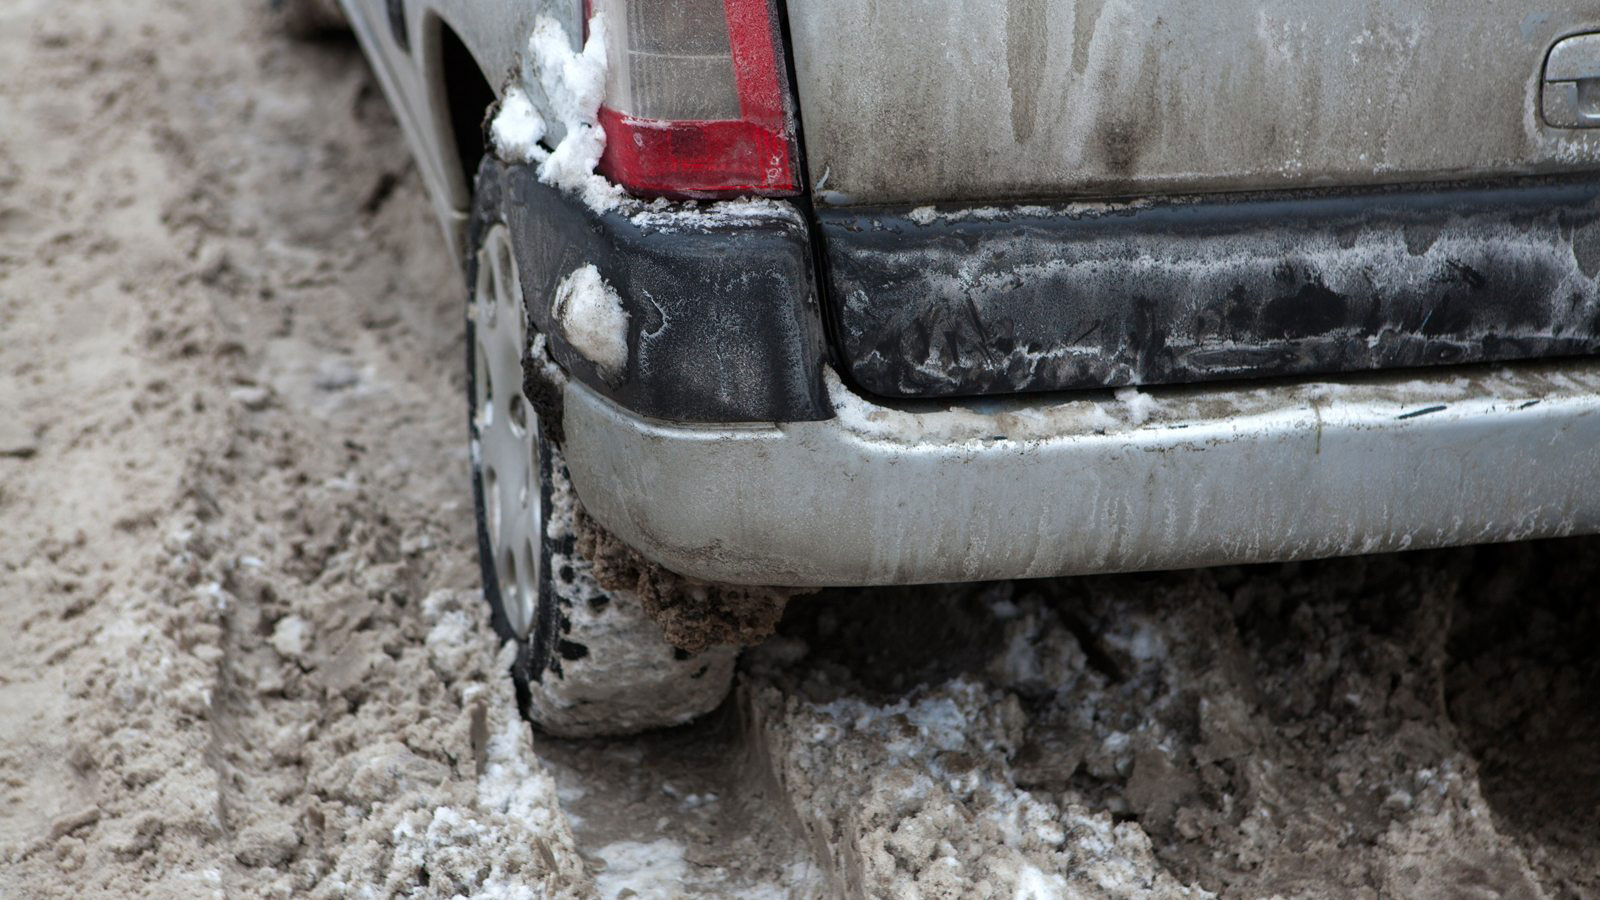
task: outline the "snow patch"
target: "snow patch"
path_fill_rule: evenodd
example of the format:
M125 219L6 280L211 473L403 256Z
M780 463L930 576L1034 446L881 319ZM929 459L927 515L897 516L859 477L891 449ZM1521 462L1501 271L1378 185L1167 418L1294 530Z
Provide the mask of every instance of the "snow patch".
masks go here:
M598 14L590 19L589 36L580 52L573 53L567 33L556 20L545 14L536 20L528 46L531 68L565 131L561 141L540 167L540 177L547 183L582 194L587 202L609 206L620 193L619 189L594 173L605 145L605 135L598 122L597 113L604 95L607 66L604 18Z
M500 158L513 162L543 162L550 154L539 145L548 130L546 124L524 91L519 85L510 85L505 89L499 109L491 124L491 139Z
M489 131L497 157L507 162L536 165L539 181L575 194L596 213L618 212L628 216L635 227L670 232L692 232L739 225L755 220L787 219L804 228L805 221L792 204L757 196L702 203L661 199L645 201L632 197L595 171L605 146L605 134L598 122L598 110L604 98L607 69L607 52L603 19L599 13L590 19L586 43L576 53L563 27L548 14L537 18L527 44L527 83L515 79L505 87ZM555 121L547 121L534 104L531 84L548 100L547 112ZM543 144L559 124L561 137L553 152Z
M1140 391L1134 387L1118 388L1114 393L1115 399L1126 406L1127 419L1131 424L1136 426L1144 424L1158 408L1158 401L1151 395Z
M679 896L688 873L688 866L684 858L685 847L665 838L646 843L634 841L618 841L600 848L596 853L606 864L605 871L596 878L596 887L600 897L606 900L627 896L650 897L666 897Z
M462 708L482 710L488 730L473 802L439 805L407 815L394 826L391 837L395 847L389 881L399 874L429 870L438 877L445 872L465 870L475 873L470 896L488 898L533 898L568 893L556 884L581 884L582 876L569 825L560 808L555 780L534 756L531 730L515 711L514 696L507 672L516 655L514 643L502 644L495 663L496 679L493 685L474 680L459 688ZM425 642L437 668L455 672L466 671L464 657L484 652L481 623L473 623L457 598L441 591L424 600L424 617L433 624Z
M1017 880L1013 896L1014 900L1053 900L1067 896L1067 885L1065 879L1058 875L1048 875L1036 866L1025 864L1019 868Z
M1025 740L1025 715L1017 696L963 676L936 687L922 687L893 703L877 704L850 695L821 704L767 692L756 700L773 718L763 727L776 768L805 827L849 836L849 850L829 848L835 873L850 869L863 894L873 896L1110 897L1207 897L1205 890L1178 884L1154 856L1148 838L1136 823L1116 824L1109 814L1090 812L1069 795L1061 799L1019 788L1011 764Z
M552 304L551 315L570 345L586 358L597 365L608 379L619 377L626 368L628 359L628 314L615 290L605 282L593 264L586 264L565 277L558 286Z
M312 626L298 615L289 615L279 620L270 638L270 643L279 654L288 659L298 659L304 656L311 639Z

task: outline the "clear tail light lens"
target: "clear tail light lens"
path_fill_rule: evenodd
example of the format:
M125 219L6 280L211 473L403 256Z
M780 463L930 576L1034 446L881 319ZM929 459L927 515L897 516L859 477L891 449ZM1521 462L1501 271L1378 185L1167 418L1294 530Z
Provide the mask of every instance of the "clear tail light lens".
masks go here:
M599 171L635 194L686 198L711 198L741 195L787 196L797 193L793 118L774 0L589 0L590 13L600 13L608 50L607 93L598 117L607 137Z

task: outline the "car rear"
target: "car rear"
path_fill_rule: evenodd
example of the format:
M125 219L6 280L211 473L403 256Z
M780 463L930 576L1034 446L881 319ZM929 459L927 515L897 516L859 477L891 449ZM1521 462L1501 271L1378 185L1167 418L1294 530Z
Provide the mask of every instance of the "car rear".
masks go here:
M1600 420L1600 184L1593 178L1600 139L1600 3L1534 13L1493 2L1332 4L902 0L687 0L666 4L595 0L610 41L601 171L636 197L704 202L552 213L550 192L508 181L507 194L545 258L593 258L628 306L632 367L619 378L600 378L554 335L550 353L576 378L561 386L572 481L596 520L655 561L684 574L724 582L817 585L1028 576L1299 558L1597 530Z

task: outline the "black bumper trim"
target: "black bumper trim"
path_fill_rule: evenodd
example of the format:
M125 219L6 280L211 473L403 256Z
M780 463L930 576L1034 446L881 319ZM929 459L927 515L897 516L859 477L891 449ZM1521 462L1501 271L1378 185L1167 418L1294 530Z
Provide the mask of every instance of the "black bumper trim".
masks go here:
M1539 181L1348 194L1208 198L1139 207L1036 206L942 214L902 209L819 210L832 308L847 369L860 388L888 397L959 396L1346 372L1415 366L1595 354L1600 340L1600 181Z
M525 302L533 327L547 336L551 355L569 374L625 408L645 417L683 423L740 423L824 420L833 416L820 374L827 353L807 227L799 215L720 218L686 206L678 217L669 211L638 219L616 212L596 213L577 198L540 182L531 167L487 161L480 170L476 191L485 192L477 208L499 211L511 227ZM550 305L559 282L575 270L591 262L616 291L629 315L627 370L610 379L567 343L552 321ZM468 226L474 230L485 227L480 215Z

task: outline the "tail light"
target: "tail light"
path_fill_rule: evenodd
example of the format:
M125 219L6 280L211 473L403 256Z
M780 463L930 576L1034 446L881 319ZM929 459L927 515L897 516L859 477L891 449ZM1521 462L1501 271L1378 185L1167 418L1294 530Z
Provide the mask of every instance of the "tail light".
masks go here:
M747 195L784 196L797 193L793 118L774 0L589 0L590 13L599 13L608 51L607 98L598 115L607 140L599 171L635 194L695 198Z

